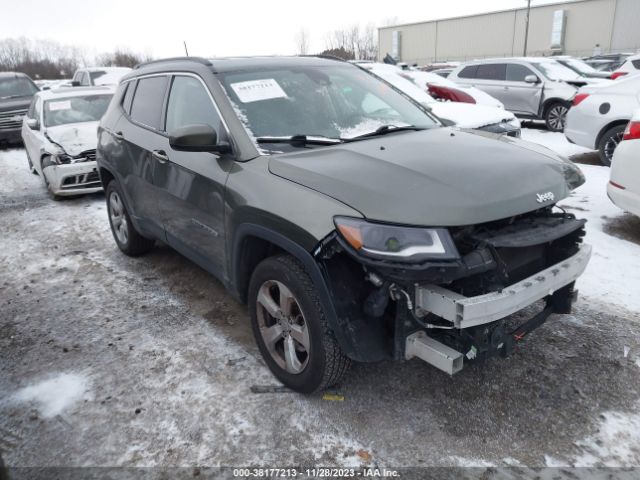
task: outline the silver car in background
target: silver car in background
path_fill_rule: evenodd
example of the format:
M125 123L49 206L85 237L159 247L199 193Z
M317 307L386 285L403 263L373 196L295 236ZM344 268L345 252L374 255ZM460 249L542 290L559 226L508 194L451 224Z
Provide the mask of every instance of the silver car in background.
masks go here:
M95 162L98 123L105 112L113 95L113 89L108 87L79 87L77 88L64 88L42 91L36 94L24 119L21 132L26 151L30 170L41 176L47 189L54 198L94 192L102 190Z
M578 88L591 83L603 82L607 80L585 78L552 59L544 57L527 57L525 58L505 58L480 60L466 63L455 69L448 78L453 82L473 86L482 90L501 101L506 109L523 118L544 120L548 129L552 131L560 131L564 129L566 115Z

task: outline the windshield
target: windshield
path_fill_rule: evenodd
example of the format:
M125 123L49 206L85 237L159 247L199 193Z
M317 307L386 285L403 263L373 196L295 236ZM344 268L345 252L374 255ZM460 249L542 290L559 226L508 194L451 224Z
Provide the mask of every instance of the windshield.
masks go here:
M7 98L30 96L34 95L39 89L28 79L24 77L18 76L16 77L4 78L0 79L0 99Z
M435 118L388 85L351 65L316 67L281 67L269 69L264 68L218 74L219 78L240 119L250 135L255 139L266 137L289 137L297 135L318 136L339 139L347 139L374 132L383 125L404 126L410 125L422 128L429 128L439 125ZM282 150L283 145L269 146L261 144L260 148Z
M534 66L547 78L551 80L558 80L571 81L576 80L579 76L578 74L569 68L557 62L553 61L549 61L547 62L533 63Z
M61 98L44 102L44 123L46 127L51 127L73 123L99 121L106 111L106 110L113 95L92 95L88 96L81 96Z
M580 73L592 73L597 71L592 67L583 61L578 59L566 59L562 61L570 68Z

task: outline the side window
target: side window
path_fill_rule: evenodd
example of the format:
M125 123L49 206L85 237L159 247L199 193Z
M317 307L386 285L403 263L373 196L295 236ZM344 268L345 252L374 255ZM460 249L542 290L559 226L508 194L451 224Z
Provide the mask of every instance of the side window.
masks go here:
M39 123L41 120L42 102L40 98L38 98L35 103L34 110L34 117Z
M168 78L167 76L158 76L139 79L132 102L130 116L134 121L157 130L161 130L161 120L164 97Z
M632 62L631 62L636 69L640 69L640 59L636 60L632 60Z
M81 72L80 71L76 71L72 79L72 81L79 81L81 76Z
M37 97L34 97L30 105L27 113L27 117L31 119L32 119L36 118L35 113L36 109Z
M126 91L122 101L122 106L124 110L127 114L130 114L132 102L133 97L137 81L133 80L126 83Z
M166 126L165 130L169 132L181 127L196 124L207 124L211 126L220 134L221 132L221 121L218 114L206 89L198 79L187 76L176 76L173 81L169 97L167 108Z
M482 64L478 66L476 78L480 79L491 80L505 80L506 70L506 64Z
M90 85L89 76L88 72L83 72L82 77L80 82L81 86L88 86Z
M478 69L478 65L471 65L462 69L458 75L459 78L476 78L477 71Z
M530 69L523 65L517 64L507 64L506 75L506 81L513 81L524 82L526 76L535 75Z

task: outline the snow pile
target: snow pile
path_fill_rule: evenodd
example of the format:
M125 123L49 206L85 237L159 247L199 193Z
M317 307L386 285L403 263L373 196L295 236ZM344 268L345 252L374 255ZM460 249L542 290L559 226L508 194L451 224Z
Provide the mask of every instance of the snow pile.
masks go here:
M12 398L18 402L35 402L39 411L44 418L51 418L58 415L78 401L83 399L88 389L88 383L85 377L75 374L60 374L52 378L32 385L19 390Z
M557 153L568 158L575 155L581 155L589 153L593 151L583 147L569 143L563 133L559 132L551 132L544 130L531 129L527 128L523 128L521 132L521 139L544 146Z

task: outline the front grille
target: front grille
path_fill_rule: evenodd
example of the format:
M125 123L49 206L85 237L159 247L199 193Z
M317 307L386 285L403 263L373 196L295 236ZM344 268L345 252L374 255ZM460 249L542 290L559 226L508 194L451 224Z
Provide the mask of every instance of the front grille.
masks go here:
M0 112L0 131L5 130L12 130L19 129L22 124L22 117L26 115L28 109L19 109L10 111Z
M101 187L100 179L98 173L94 171L86 174L82 174L69 176L63 179L62 183L61 188L66 190L79 189Z

